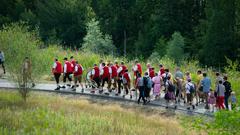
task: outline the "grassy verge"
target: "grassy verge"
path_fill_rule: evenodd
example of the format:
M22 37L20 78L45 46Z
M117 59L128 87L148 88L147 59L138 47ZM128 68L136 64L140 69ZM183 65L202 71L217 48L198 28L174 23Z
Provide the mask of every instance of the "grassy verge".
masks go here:
M118 105L112 104L107 105L92 103L83 99L76 99L68 98L56 95L49 95L41 93L33 93L26 103L22 101L17 92L0 90L0 134L48 134L48 135L55 134L61 134L65 135L70 134L95 135L121 135L128 134L137 135L139 134L144 135L149 134L153 135L168 134L180 135L185 134L200 134L183 127L180 123L178 118L172 116L171 118L157 115L148 115L140 109L129 109L123 108Z

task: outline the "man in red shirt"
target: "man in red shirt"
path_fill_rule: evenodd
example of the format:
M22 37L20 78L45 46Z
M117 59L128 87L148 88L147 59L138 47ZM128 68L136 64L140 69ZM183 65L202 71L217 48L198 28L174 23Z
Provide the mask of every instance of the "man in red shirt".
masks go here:
M74 82L75 84L73 88L73 91L76 91L77 83L78 81L79 83L80 84L82 88L82 93L84 90L84 88L82 82L81 84L83 71L84 70L81 64L78 63L78 61L76 61L74 71Z
M91 76L92 80L94 80L97 84L97 88L101 87L100 86L100 70L98 66L96 65L98 64L94 64L94 66L91 72L92 78Z
M149 72L149 76L151 79L155 76L155 72L153 67L151 68L150 68Z
M102 68L100 72L102 83L102 90L99 92L103 92L103 88L105 84L106 81L108 85L109 84L110 76L109 67L104 64L106 63L102 63Z
M64 86L61 88L66 88L65 84L66 85L66 79L68 78L70 84L67 84L70 88L71 86L72 77L73 71L73 64L71 62L70 63L66 57L64 59L64 69L63 67L64 71L63 73L64 73L63 83L64 81Z
M159 65L160 69L158 75L161 76L165 73L165 70L162 64Z
M116 83L117 85L117 67L111 63L110 62L110 67L108 68L111 68L110 79L109 84L109 88L111 88L112 82L113 79L113 89L114 91L117 87Z
M126 93L126 95L128 95L130 88L131 80L130 82L131 77L130 79L130 74L129 74L127 69L126 69L122 76L122 80L124 87L125 91L123 95L124 98ZM132 94L130 91L130 98L132 98Z
M60 90L59 79L61 75L62 71L62 66L61 62L59 62L57 58L55 58L54 63L52 68L52 72L54 76L57 86L58 87L54 90Z
M117 71L118 75L118 93L116 95L122 94L121 93L121 88L122 80L122 76L125 72L127 69L127 67L125 66L123 61L122 61L120 66Z
M70 58L70 62L72 63L73 67L73 72L75 69L76 61L72 55Z
M134 84L133 85L135 86L137 79L137 74L140 73L138 74L142 75L142 68L140 63L136 60L135 59L135 63L132 70L133 70L134 74L134 83L133 81Z

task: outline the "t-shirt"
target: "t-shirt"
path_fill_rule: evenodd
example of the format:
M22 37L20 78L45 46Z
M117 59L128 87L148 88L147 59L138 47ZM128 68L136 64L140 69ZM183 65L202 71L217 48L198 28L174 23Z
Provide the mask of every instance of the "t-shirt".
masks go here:
M197 77L197 84L200 84L201 80L203 79L203 75L201 74L200 73Z
M187 95L188 94L190 93L191 86L194 88L195 87L193 83L192 82L188 82L185 87Z
M210 90L211 85L211 81L209 77L207 77L203 78L203 80L201 82L202 87L203 85L203 92L208 93Z
M216 88L217 95L220 96L224 96L225 88L226 87L222 84L218 84Z
M183 79L183 73L181 71L177 71L175 74L175 78L179 77L177 78L182 79Z
M139 87L144 86L144 82L143 77L139 77L137 80L137 86Z
M4 53L2 51L0 54L0 61L4 62L5 60Z

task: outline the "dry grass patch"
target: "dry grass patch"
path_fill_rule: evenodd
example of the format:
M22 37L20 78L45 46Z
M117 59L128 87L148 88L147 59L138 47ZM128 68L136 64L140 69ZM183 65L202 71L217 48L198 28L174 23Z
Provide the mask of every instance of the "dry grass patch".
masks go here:
M28 99L27 103L21 102L21 98L18 98L17 92L0 91L0 115L4 117L0 117L0 134L71 134L94 135L129 135L127 134L136 135L148 135L146 134L157 135L163 134L170 135L195 134L200 134L193 131L188 131L188 129L184 129L176 117L162 117L162 116L145 113L141 108L129 109L124 108L116 104L103 105L96 103L92 103L85 99L71 99L68 97L58 95L50 94L49 95L41 93L32 93L32 96Z

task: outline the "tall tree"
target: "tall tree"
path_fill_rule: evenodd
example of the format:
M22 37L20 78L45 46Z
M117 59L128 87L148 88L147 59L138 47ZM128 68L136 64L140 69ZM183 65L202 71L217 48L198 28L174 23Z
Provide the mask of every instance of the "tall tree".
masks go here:
M84 38L84 42L82 48L86 51L90 51L99 54L103 55L106 54L114 54L116 49L112 42L111 37L109 35L105 34L105 35L100 31L99 22L94 19L91 19L87 24L87 34Z
M61 40L62 40L62 44L65 45L73 47L75 46L80 47L80 45L83 41L83 37L85 36L86 32L86 28L85 24L87 20L89 2L86 0L41 0L37 3L37 15L40 21L40 33L44 40L48 40L50 37L49 33L50 34L54 32L55 33L57 38Z
M235 0L210 0L212 1L207 1L207 11L206 9L207 15L207 30L205 35L204 36L203 48L201 54L201 61L206 64L210 66L220 67L224 66L225 62L225 57L232 58L230 59L234 59L236 58L235 29L236 19L235 8L236 10Z
M183 60L184 56L184 53L183 48L185 44L184 38L182 37L181 33L177 32L173 32L175 33L173 34L171 40L168 42L167 53L166 55L170 58L172 58L177 64L181 64L179 63Z

